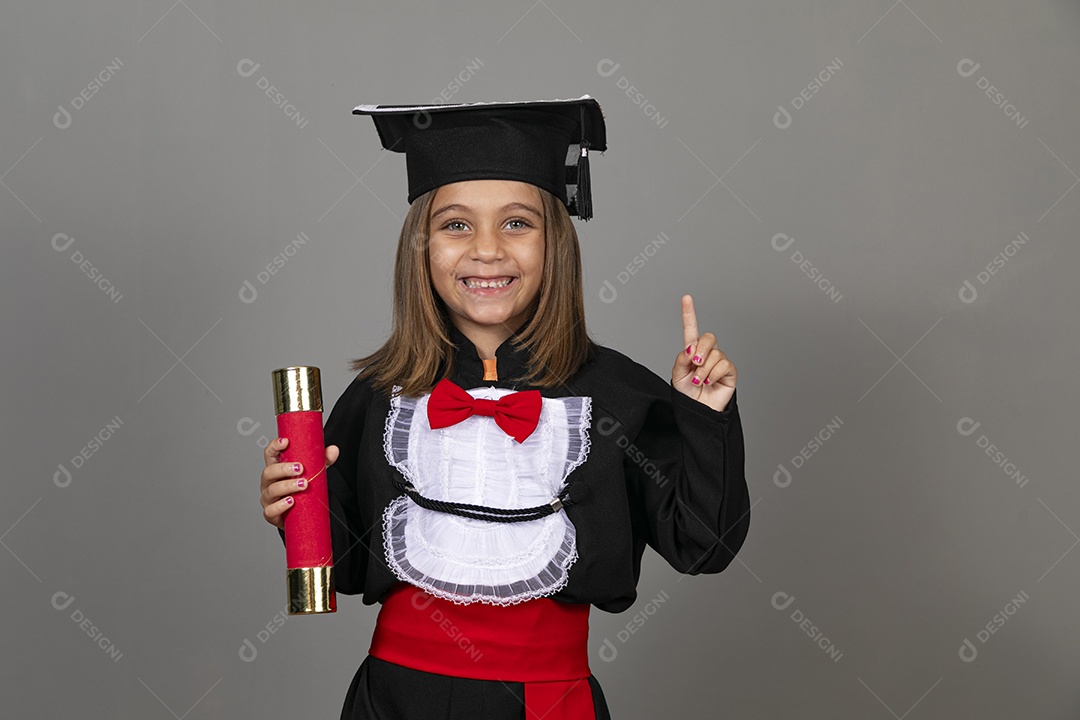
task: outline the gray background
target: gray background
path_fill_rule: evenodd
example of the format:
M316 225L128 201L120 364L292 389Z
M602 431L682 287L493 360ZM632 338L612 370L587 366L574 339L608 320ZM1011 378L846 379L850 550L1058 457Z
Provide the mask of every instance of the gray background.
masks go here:
M1078 243L1080 9L1075 1L999 2L575 3L552 0L467 5L164 2L7 3L0 29L2 276L4 492L0 510L4 717L117 718L335 717L368 643L376 611L342 595L335 617L284 618L283 547L257 504L262 442L275 434L269 370L288 364L320 365L329 404L348 384L347 360L375 349L388 332L391 261L406 197L402 156L381 152L371 120L350 115L355 104L596 96L607 114L610 150L593 161L596 216L582 232L590 332L666 376L680 345L679 295L693 293L702 322L738 366L753 527L737 562L719 576L681 577L648 551L637 605L619 616L593 612L590 657L616 717L834 718L1078 717L1080 488L1077 484Z

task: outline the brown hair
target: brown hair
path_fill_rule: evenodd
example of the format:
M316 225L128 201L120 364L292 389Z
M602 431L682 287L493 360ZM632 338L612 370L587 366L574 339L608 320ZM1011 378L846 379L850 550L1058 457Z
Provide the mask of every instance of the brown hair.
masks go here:
M391 333L384 345L370 355L350 361L349 368L364 378L371 379L376 388L389 395L394 385L399 385L403 395L416 396L428 392L441 377L448 377L452 372L455 349L449 334L450 320L444 303L434 290L431 276L428 236L434 189L418 197L411 205L400 233L394 271ZM528 372L521 380L535 387L548 388L561 385L584 363L595 356L597 346L586 333L580 248L576 230L563 203L548 191L538 188L543 206L545 243L543 272L533 314L516 332L511 342L529 351Z

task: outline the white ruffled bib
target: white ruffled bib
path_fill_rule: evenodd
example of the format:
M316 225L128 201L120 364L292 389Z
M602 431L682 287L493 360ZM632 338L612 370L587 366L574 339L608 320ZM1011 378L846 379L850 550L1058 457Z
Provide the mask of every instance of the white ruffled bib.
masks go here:
M395 388L383 435L386 458L422 496L430 499L503 508L524 508L547 504L564 488L568 474L585 460L588 455L591 397L543 398L539 423L533 433L520 444L498 427L491 416L473 416L446 428L432 430L427 419L428 394L417 398L398 395ZM507 605L555 593L566 584L568 570L577 557L574 526L564 511L525 522L504 523L467 518L420 507L405 495L390 502L383 515L383 537L387 563L397 577L442 598L463 604L474 602ZM475 398L498 399L515 391L490 386L467 390Z

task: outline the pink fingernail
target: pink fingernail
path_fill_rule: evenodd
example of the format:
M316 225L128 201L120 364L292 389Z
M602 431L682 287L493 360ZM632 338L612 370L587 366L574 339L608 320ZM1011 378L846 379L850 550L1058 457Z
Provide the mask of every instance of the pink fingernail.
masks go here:
M302 469L301 464L299 463L294 463L293 469L294 473L300 473Z
M695 385L701 384L699 378L695 376L695 377L692 378L692 383Z
M709 381L707 377L704 381L704 384L707 385L709 384Z
M694 355L693 359L692 359L695 364L699 364L702 362L702 358L698 355Z
M688 345L685 350L686 354L690 354L692 346L693 345Z
M291 497L286 497L285 500L286 504L291 505L293 504L293 498Z
M305 479L299 479L297 482L297 487L301 489L305 487L306 483Z

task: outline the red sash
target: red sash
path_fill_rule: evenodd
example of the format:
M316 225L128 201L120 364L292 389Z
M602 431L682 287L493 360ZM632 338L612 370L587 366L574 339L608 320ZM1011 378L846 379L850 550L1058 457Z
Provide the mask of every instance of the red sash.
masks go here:
M369 654L379 659L426 672L466 678L524 683L526 720L594 720L595 713L590 686L586 679L590 676L587 647L589 604L571 604L542 597L508 606L494 606L477 602L463 606L434 596L417 587L403 583L391 590L380 608Z

